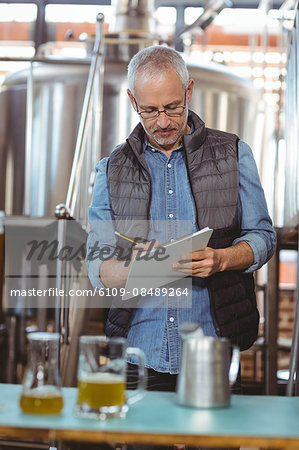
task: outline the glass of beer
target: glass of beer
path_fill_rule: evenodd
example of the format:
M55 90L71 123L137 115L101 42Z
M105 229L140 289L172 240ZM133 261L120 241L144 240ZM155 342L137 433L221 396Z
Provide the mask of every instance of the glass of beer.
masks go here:
M29 348L29 357L23 380L23 387L20 399L20 406L23 412L31 414L56 414L60 413L63 407L63 399L61 389L61 384L58 366L59 350L59 342L60 336L58 333L38 332L33 332L28 334Z
M143 397L145 386L145 358L143 352L137 348L126 348L126 339L122 338L108 338L104 336L81 336L80 341L78 369L78 393L75 411L76 415L87 418L98 419L105 419L113 417L125 417L128 410L129 405ZM137 389L129 392L125 390L126 382L126 367L128 354L138 363L138 382Z

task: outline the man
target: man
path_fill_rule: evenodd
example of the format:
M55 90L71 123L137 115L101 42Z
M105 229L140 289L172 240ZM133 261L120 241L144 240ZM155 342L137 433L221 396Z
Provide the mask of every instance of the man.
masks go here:
M118 308L114 306L110 309L106 326L107 335L126 336L130 346L140 347L145 353L149 376L149 389L174 390L181 357L181 341L178 326L183 322L198 322L206 335L227 337L242 350L249 348L257 337L259 318L254 291L253 272L267 262L273 254L276 240L252 153L248 145L232 134L206 128L202 120L187 108L192 98L194 81L190 79L184 61L175 50L160 46L154 46L142 50L133 57L128 68L128 94L132 106L139 116L140 122L125 142L114 149L110 157L98 163L92 204L89 211L91 228L88 241L88 255L96 245L100 248L109 243L112 257L103 261L88 257L89 275L94 287L124 288L130 266L126 260L115 257L116 240L113 229L134 240L137 236L149 240L156 239L160 244L208 226L214 230L208 246L204 250L188 252L173 266L173 270L184 273L187 278L172 284L189 288L187 299L173 297L168 290L166 296L144 296L139 299L136 308ZM111 224L104 231L101 225L105 220Z

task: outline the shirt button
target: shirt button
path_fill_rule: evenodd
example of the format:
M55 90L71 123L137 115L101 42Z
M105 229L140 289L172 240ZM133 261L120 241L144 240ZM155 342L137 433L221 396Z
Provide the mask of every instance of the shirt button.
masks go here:
M174 322L175 318L174 320L174 317L170 317L169 320L170 322Z
M169 218L173 218L174 216L171 212L169 215Z
M170 188L168 192L170 193L168 194L170 194L174 193L173 192L172 188L171 190Z
M170 168L172 167L171 163L168 163L167 167L168 165L168 168Z

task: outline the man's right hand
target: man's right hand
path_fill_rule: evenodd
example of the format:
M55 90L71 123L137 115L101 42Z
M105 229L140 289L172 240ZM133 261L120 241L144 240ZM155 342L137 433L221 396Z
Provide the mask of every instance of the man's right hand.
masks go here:
M132 250L131 259L129 265L127 260L118 260L115 258L113 258L103 261L100 268L100 277L103 284L108 288L120 288L125 286L128 275L133 261L139 253L147 251L150 247L150 249L158 247L159 245L158 241L154 241L154 246L152 241L149 241L145 243L138 243L138 245L134 246Z

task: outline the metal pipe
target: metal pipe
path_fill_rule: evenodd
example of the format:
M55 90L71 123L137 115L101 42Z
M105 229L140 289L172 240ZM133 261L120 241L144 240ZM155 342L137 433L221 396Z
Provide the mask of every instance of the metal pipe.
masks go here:
M298 375L298 369L299 335L299 240L298 238L297 261L297 278L296 297L295 295L296 301L296 311L294 323L294 328L293 333L291 350L289 368L289 377L286 390L286 395L292 397L295 386L295 395L298 395L298 388L299 384ZM299 226L297 226L298 232L299 230Z
M62 320L61 315L61 307L64 302L65 290L63 290L63 281L65 273L65 262L62 258L58 257L56 265L56 294L55 303L54 326L54 331L60 333L62 328L61 325ZM58 231L57 236L58 244L57 251L58 255L62 254L61 251L65 245L66 239L66 219L61 217L57 217L58 219ZM63 295L59 294L63 291Z
M298 235L299 230L299 226L297 226L297 240L298 238L297 247L297 280L296 287L296 304L299 305L299 233ZM299 369L299 362L298 351L298 347L297 348L297 362L296 366L295 389L295 395L298 396L299 394L299 375L298 377ZM299 337L297 341L297 347L298 345L299 347ZM296 325L299 327L299 324ZM299 317L298 320L299 322Z
M204 11L192 24L186 27L173 37L176 39L179 37L195 28L199 28L203 30L208 27L211 23L222 10L222 9L227 8L232 6L232 2L229 0L208 0L204 7Z
M15 357L16 351L16 336L17 324L17 320L16 316L11 316L7 318L8 340L8 352L6 370L6 383L15 383L16 379L16 361Z
M64 329L63 340L63 344L66 345L69 343L69 308L70 308L69 295L68 295L70 288L70 279L71 275L70 270L71 270L70 263L69 261L66 261L65 268L65 282L64 289L65 295L64 295L63 316L63 325Z
M98 71L98 63L100 55L100 48L102 44L103 14L98 14L97 19L97 30L93 56L92 57L81 115L77 139L69 184L67 194L66 204L60 204L56 206L55 215L58 220L58 256L66 243L67 223L67 219L74 216L74 213L79 186L85 152L85 145L86 135L90 105L96 71ZM56 290L55 307L54 330L60 333L64 328L63 345L67 346L69 335L69 305L68 298L70 267L66 267L66 262L58 257L56 268ZM61 291L63 294L59 295Z
M31 152L32 142L32 131L33 109L33 63L31 62L28 74L27 81L26 107L26 119L25 158L25 167L24 206L24 215L30 215L31 203L31 191L30 187L31 181L31 158L32 150Z
M84 154L84 144L86 137L87 126L89 110L95 75L98 68L99 56L101 62L102 59L100 51L102 43L103 25L104 15L100 13L97 17L97 28L96 39L88 78L86 88L80 121L79 128L75 150L67 195L66 202L66 206L69 211L71 216L73 216L77 197L83 160Z
M124 32L137 31L143 34L150 33L155 33L156 29L156 22L154 16L154 0L117 0L115 6L115 23L112 31L117 33L118 32Z
M26 58L22 57L0 57L0 61L3 62L20 62L39 63L43 63L51 65L55 64L62 65L85 65L90 64L90 59L88 56L86 59L78 58L57 58L53 57L49 58L41 57Z
M284 11L282 12L289 11L291 9L295 9L296 7L297 0L285 0L281 5L279 8L279 11Z

